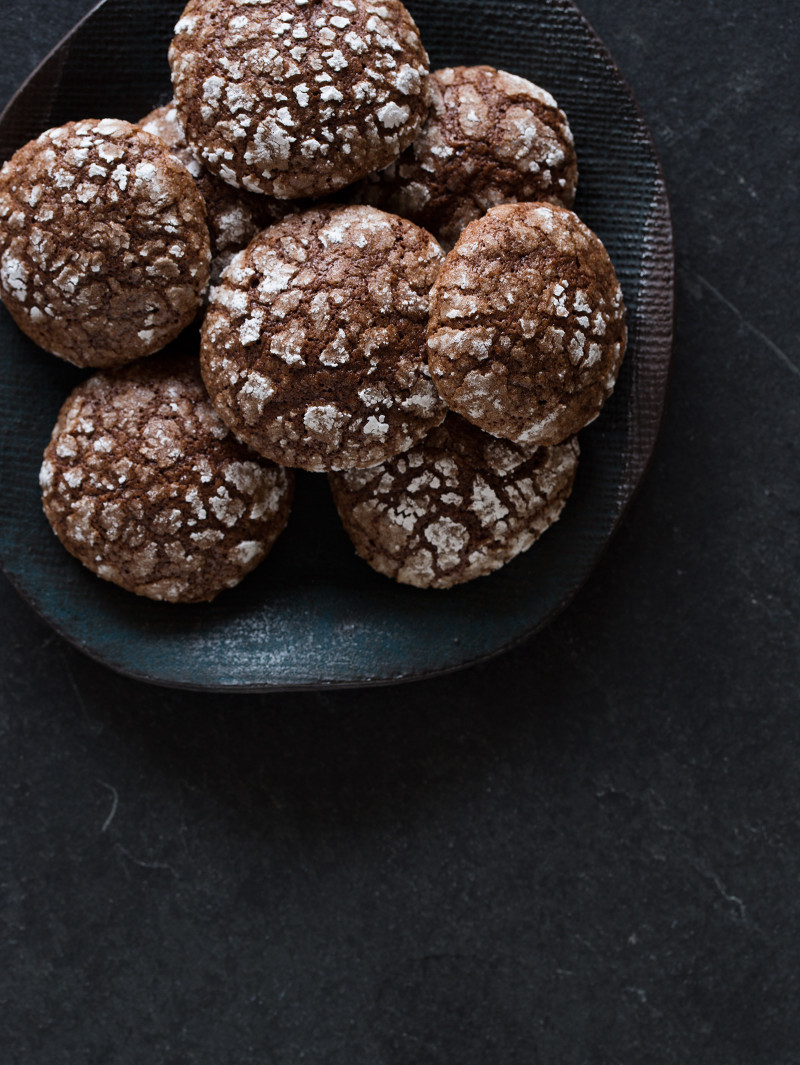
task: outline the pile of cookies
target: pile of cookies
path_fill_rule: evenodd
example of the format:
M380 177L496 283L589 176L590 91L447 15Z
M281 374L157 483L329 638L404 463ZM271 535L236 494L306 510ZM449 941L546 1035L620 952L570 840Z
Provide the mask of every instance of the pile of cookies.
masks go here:
M615 384L626 343L624 306L614 269L600 240L572 213L578 166L567 118L548 93L522 78L484 66L431 72L415 22L398 0L189 0L169 51L175 99L133 124L115 119L83 120L50 130L18 151L0 173L0 295L19 327L43 348L79 366L99 369L65 401L40 472L45 513L66 548L99 576L144 596L172 602L206 601L238 582L266 556L290 515L294 468L327 473L339 513L357 551L374 569L406 584L443 589L491 572L524 551L558 518L573 486L578 460L577 432L596 417ZM202 318L199 358L155 355L197 318Z

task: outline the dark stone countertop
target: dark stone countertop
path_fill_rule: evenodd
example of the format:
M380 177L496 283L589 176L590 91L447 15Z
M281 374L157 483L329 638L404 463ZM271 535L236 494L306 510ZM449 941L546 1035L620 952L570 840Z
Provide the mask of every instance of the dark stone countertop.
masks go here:
M216 698L149 687L111 674L57 638L3 581L0 712L2 747L0 1046L7 1065L65 1063L392 1065L796 1065L800 1060L800 637L800 488L797 293L800 17L790 0L713 0L705 6L662 0L586 0L582 7L615 55L652 126L671 192L678 253L678 309L675 368L665 428L646 482L613 544L572 606L526 646L460 674L394 689ZM0 104L89 4L84 0L4 0Z

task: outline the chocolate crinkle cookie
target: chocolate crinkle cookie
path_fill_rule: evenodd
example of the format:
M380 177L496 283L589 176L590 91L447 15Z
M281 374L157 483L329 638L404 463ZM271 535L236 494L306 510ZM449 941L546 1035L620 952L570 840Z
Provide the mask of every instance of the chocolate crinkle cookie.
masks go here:
M424 588L446 588L489 574L529 548L560 515L574 483L579 452L578 442L574 438L552 448L519 445L492 437L452 414L411 450L374 468L331 474L329 478L337 509L358 554L377 571L402 583Z
M137 594L154 599L185 603L212 600L221 590L232 587L264 559L288 519L293 486L291 473L260 458L232 437L206 396L196 361L161 357L143 364L97 374L76 388L63 406L46 452L40 476L45 514L66 549L97 575Z
M190 1L176 27L170 54L175 99L190 141L211 171L236 186L285 198L322 195L342 187L391 161L416 137L427 110L428 59L415 24L400 0L195 0Z
M445 416L446 409L431 381L426 358L426 330L430 290L444 255L432 236L410 222L366 206L315 208L292 216L266 230L232 261L213 293L202 331L201 362L204 381L221 416L239 438L273 461L314 471L371 466L409 448Z
M536 203L498 206L468 226L448 256L431 293L429 332L429 366L438 390L448 406L489 433L525 444L554 445L577 432L595 418L613 389L626 347L625 314L620 287L608 254L598 237L570 211L554 205Z
M521 201L545 201L571 207L574 201L578 169L572 134L565 114L547 92L523 78L486 66L441 69L430 76L431 110L418 138L387 168L364 179L353 191L353 198L395 212L430 230L449 249L467 224L498 204Z
M80 121L50 130L18 151L0 172L0 294L18 326L39 345L78 366L106 367L119 365L161 349L195 318L209 281L210 248L204 203L190 176L159 139L129 123L114 119Z
M235 253L243 249L255 235L268 225L281 219L296 209L296 203L238 189L210 173L202 164L195 153L189 146L176 108L173 102L149 112L139 123L145 131L159 137L190 173L205 203L211 244L211 283L215 284Z

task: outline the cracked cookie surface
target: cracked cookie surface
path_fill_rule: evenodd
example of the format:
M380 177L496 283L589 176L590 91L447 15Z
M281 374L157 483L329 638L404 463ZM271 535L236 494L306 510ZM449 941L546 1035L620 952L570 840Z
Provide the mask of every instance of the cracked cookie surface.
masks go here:
M204 204L188 172L156 137L125 121L105 119L72 123L47 131L18 151L0 172L0 293L14 320L29 337L47 350L79 366L104 367L118 365L160 350L194 320L208 285L210 251Z
M431 107L420 134L393 164L361 181L354 189L354 198L397 213L430 230L448 248L452 247L467 224L498 204L521 201L545 201L571 207L574 201L577 179L577 164L572 134L565 114L560 110L551 95L526 79L486 66L446 68L432 73L429 84Z
M468 226L446 260L432 291L428 341L430 370L437 387L448 406L489 433L522 443L553 445L579 431L597 416L615 384L626 346L625 314L621 290L608 254L598 237L571 211L554 205L536 203L498 206Z
M177 110L173 102L148 113L139 123L145 131L159 137L190 173L205 203L211 244L211 283L215 284L236 253L244 248L256 234L268 225L283 218L298 208L297 202L282 200L236 188L210 173L202 164L188 143Z
M241 0L191 0L175 28L170 57L175 97L189 140L211 171L234 185L284 198L325 195L389 163L416 137L427 110L428 59L413 21L400 0L270 0L257 4Z
M576 438L551 448L520 445L488 435L452 413L444 422L408 452L373 468L328 475L337 509L358 554L377 571L402 583L424 588L447 588L493 572L527 549L557 520L572 489L580 450Z
M76 388L64 404L44 456L40 477L45 514L66 549L97 575L139 595L172 602L195 602L213 599L223 589L232 587L264 559L288 519L293 487L292 473L265 461L235 439L217 415L203 387L196 360L157 357L142 364L96 374Z
M315 471L371 466L408 448L445 417L445 406L432 383L426 359L426 330L430 291L444 256L435 238L410 222L366 206L314 208L271 226L236 257L213 292L202 331L201 362L204 380L221 416L237 436L274 461Z

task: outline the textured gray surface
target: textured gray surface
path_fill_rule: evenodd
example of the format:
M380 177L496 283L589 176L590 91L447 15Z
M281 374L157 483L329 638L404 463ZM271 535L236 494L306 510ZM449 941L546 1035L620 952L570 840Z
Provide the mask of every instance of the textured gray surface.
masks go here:
M220 698L164 692L118 678L62 644L7 587L2 597L2 934L6 952L0 980L0 1038L9 1062L322 1063L607 1065L796 1065L800 1060L800 803L798 457L798 340L796 311L798 19L794 5L740 0L706 5L589 0L582 6L618 59L656 134L672 197L678 247L679 293L676 363L666 425L651 471L618 537L578 599L552 626L526 646L466 673L411 686L349 693ZM5 1L7 63L0 71L3 99L80 5Z

